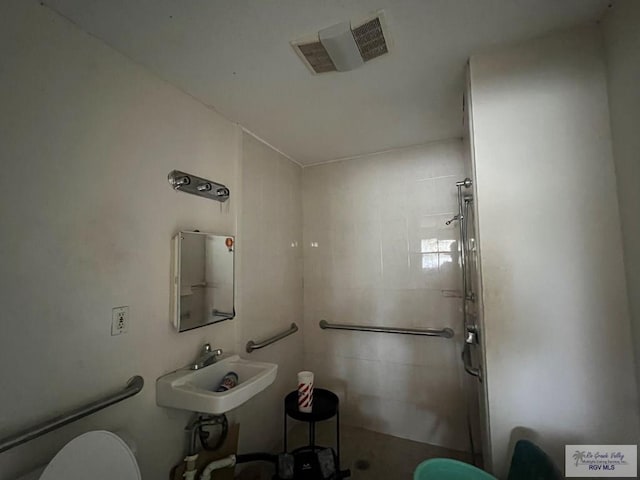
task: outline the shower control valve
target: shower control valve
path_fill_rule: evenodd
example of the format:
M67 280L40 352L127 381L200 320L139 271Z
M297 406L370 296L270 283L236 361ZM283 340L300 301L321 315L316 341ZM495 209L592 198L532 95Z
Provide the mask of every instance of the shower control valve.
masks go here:
M475 325L468 325L470 326L466 326L466 330L465 343L470 344L478 344L478 335L479 331L477 326Z

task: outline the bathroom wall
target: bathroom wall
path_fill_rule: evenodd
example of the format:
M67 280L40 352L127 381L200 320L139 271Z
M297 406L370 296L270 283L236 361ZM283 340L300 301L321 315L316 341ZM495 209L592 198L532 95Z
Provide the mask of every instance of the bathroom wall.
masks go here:
M481 249L489 415L494 471L501 479L506 473L513 444L518 438L529 437L541 445L564 468L564 444L636 444L638 436L638 406L623 261L620 225L610 131L605 68L599 28L587 27L545 37L473 57L470 64L477 195Z
M465 196L471 195L474 201L469 204L469 208L466 214L467 242L468 287L472 293L473 298L466 300L468 324L477 326L478 332L475 344L470 346L469 359L470 367L478 370L479 376L466 375L466 388L476 394L470 397L474 400L469 403L470 421L474 444L474 450L481 452L483 468L490 470L493 464L491 455L488 408L487 387L484 379L487 375L485 357L484 334L484 311L482 289L481 258L480 241L478 221L477 190L477 180L475 172L474 143L474 137L472 119L472 108L469 68L467 64L466 75L466 83L464 95L464 111L463 120L464 126L463 145L465 172L465 177L472 180L470 187L465 187L462 191Z
M459 351L462 324L456 224L444 225L457 211L455 182L464 175L462 140L451 140L305 168L303 172L305 366L316 373L316 386L333 389L341 398L343 419L345 423L401 437L462 450L467 449L466 410ZM452 327L458 335L452 339L319 329L318 323L322 318L330 322L415 328L434 327Z
M237 351L244 352L248 340L260 341L288 329L294 321L301 330L272 345L245 355L253 360L278 363L278 377L273 385L238 409L241 419L240 452L261 451L280 448L282 439L283 398L286 394L297 387L296 373L301 369L303 359L302 268L302 209L301 188L302 168L255 138L245 133L242 138L242 171L241 176L243 188L239 229L239 249L242 253L240 262L239 295L240 299L238 312L243 321L239 324L239 343Z
M80 433L95 428L128 431L138 444L137 458L145 479L167 478L170 467L183 459L188 413L155 406L155 378L192 362L206 341L229 352L240 351L247 339L261 336L300 316L300 267L290 258L299 247L277 248L278 256L269 260L289 262L274 286L265 262L255 279L249 278L257 260L251 247L262 253L277 243L271 233L299 245L300 211L290 205L299 193L299 169L264 147L246 140L245 181L274 182L276 197L261 210L274 224L263 247L253 226L264 227L250 195L245 200L249 221L244 220L237 233L246 232L247 261L242 264L243 247L238 248L238 276L247 293L260 292L262 281L269 294L283 296L270 299L259 316L247 296L239 295L237 319L179 334L173 330L169 314L171 237L180 229L197 229L223 234L235 234L241 196L240 158L243 142L241 128L156 77L37 2L11 0L0 5L0 103L4 112L0 119L0 216L3 228L0 238L0 299L3 327L0 339L0 436L7 434L123 387L133 374L143 375L146 385L139 395L45 436L0 455L0 480L8 480L49 460L64 443ZM284 379L290 376L285 366L275 387L248 407L231 415L241 423L243 445L264 449L270 447L282 431L264 433L280 419L275 399L286 387ZM225 205L171 190L166 175L176 168L211 178L231 187L231 199ZM129 305L130 325L126 335L110 336L112 307ZM298 347L288 340L251 358L301 358ZM268 420L257 426L257 410ZM287 217L275 215L275 208L282 208ZM285 295L294 299L284 306Z
M640 24L640 2L628 0L615 2L604 18L603 27L606 56L608 87L614 157L617 177L618 195L622 228L627 285L636 354L636 365L640 365L640 289L640 216L637 209L640 204L640 191L637 185L637 180L640 176L640 137L637 132L640 121L640 91L637 86L640 75L640 36L637 29ZM640 369L637 368L639 385L640 383Z

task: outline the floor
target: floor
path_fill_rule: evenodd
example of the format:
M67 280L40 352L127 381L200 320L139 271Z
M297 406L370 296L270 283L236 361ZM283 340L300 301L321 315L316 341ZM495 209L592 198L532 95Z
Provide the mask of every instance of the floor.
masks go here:
M471 457L468 453L408 440L351 426L341 425L341 469L351 468L351 480L411 480L416 466L427 458L444 457L470 462ZM316 435L317 444L325 446L335 446L335 423L331 422L318 423ZM266 466L253 465L241 473L237 478L243 480L271 480L272 470ZM299 422L289 433L289 450L308 443L307 425Z

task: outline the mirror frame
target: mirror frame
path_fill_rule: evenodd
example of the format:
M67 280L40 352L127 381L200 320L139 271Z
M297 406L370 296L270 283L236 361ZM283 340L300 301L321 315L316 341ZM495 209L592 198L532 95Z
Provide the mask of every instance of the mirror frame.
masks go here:
M235 318L236 314L235 305L236 288L235 279L235 264L236 244L234 235L222 235L208 232L181 230L172 239L171 293L171 322L178 333L182 333L206 326L212 325ZM231 315L218 318L187 329L180 329L181 284L181 263L182 243L184 234L192 234L230 238L233 240L233 261L232 270L233 280L232 297L233 309Z

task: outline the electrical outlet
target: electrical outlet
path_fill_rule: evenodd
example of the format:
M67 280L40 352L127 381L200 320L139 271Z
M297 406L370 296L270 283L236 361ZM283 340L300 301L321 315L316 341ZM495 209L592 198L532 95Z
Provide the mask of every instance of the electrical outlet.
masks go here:
M111 336L118 335L123 333L127 333L128 329L129 319L129 306L122 306L120 307L116 307L112 309L112 319Z

